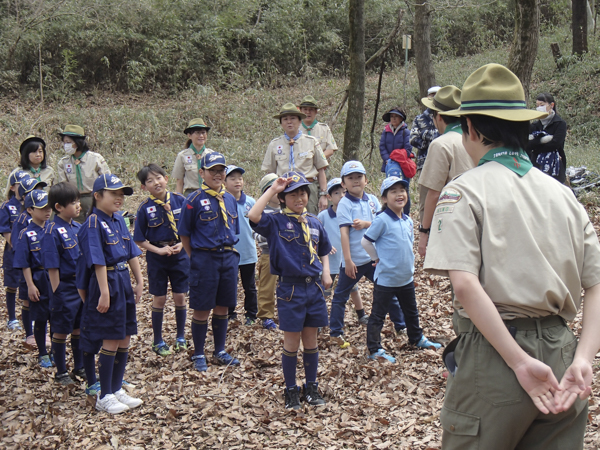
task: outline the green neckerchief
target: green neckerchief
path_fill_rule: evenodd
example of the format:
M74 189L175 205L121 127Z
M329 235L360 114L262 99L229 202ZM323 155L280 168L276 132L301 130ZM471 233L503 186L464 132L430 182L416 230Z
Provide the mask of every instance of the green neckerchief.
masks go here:
M200 158L206 148L204 144L202 148L199 152L191 142L189 148L191 148L195 154L197 159L197 169L199 186L201 186L203 181L201 175L200 177L201 162L201 158Z
M35 178L39 181L41 181L41 175L40 177L41 167L41 163L40 166L36 169L30 166L29 169L33 176Z
M72 156L75 161L75 169L76 173L77 187L80 192L83 190L82 171L80 166L81 162L81 160L87 152L87 150L81 153L78 157L74 155Z
M449 124L448 123L445 130L443 134L445 134L452 131L456 132L462 135L463 133L462 128L460 122L453 122Z
M500 163L520 176L524 176L533 166L527 154L522 149L511 149L504 147L498 147L487 152L479 161L478 166L485 164L486 162L493 161Z
M311 125L307 126L305 125L303 121L301 122L303 127L307 130L307 134L310 136L311 135L311 131L318 123L317 119L315 119Z

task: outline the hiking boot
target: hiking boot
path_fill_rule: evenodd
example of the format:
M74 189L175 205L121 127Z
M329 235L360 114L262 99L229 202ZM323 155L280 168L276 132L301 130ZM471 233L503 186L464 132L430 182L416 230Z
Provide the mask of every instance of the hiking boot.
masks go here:
M301 408L300 399L300 394L298 386L295 386L291 388L285 388L284 393L285 409L290 409L297 410Z
M365 315L367 314L364 315L358 319L359 324L367 326L366 325L368 324L369 320L369 315Z
M303 392L304 401L306 401L309 405L314 406L325 406L326 404L325 400L322 397L318 391L318 382L309 382L304 385Z
M213 356L219 365L226 365L224 366L230 365L235 366L240 365L240 364L239 360L235 358L230 355L224 350L223 350L216 354L213 353Z
M74 380L69 376L68 372L64 372L64 373L55 375L55 382L64 386L68 386L71 385L76 384Z
M208 368L205 355L194 355L196 356L192 356L191 360L194 362L194 366L197 371L204 372L208 370Z
M424 336L422 336L418 343L414 344L419 348L426 349L432 349L436 350L440 348L441 348L441 344L430 341Z
M177 352L184 351L188 349L188 344L185 338L177 338L174 347L174 351Z
M95 408L100 411L104 411L110 414L118 414L123 412L129 410L129 407L118 400L114 394L107 394L101 399L98 393Z
M264 319L262 322L263 329L264 328L268 330L276 330L277 328L277 326L273 319L268 318L270 319Z
M170 349L168 346L164 341L162 341L157 344L152 344L152 350L157 354L160 356L165 357L172 354L171 353Z
M122 387L114 393L114 395L120 403L124 404L130 409L140 406L143 402L141 399L129 396Z
M391 363L395 363L396 359L393 357L387 354L384 349L379 349L378 351L373 353L368 356L368 359L374 360L387 361Z

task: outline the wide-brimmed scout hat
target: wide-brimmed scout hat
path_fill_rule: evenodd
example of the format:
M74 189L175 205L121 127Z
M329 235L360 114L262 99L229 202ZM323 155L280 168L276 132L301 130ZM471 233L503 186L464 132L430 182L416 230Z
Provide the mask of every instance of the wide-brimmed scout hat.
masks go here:
M282 178L291 178L292 180L284 190L283 193L287 193L295 190L302 186L308 185L312 184L307 179L303 173L298 171L290 171L282 174Z
M455 86L449 85L438 90L432 100L431 98L425 97L421 99L422 104L428 108L444 114L448 111L460 108L461 104L461 90Z
M435 85L437 86L433 86L428 89L427 94L429 95L437 93L441 88L441 86Z
M286 115L295 115L302 119L306 118L306 115L301 112L293 103L287 103L282 106L282 107L279 114L274 116L273 117L273 118L278 119Z
M488 64L479 68L468 77L463 86L460 108L443 113L446 115L458 117L468 115L483 115L509 121L519 122L545 118L549 114L527 109L523 87L517 76L507 68L499 64Z
M64 131L57 134L62 137L67 136L72 137L76 137L83 138L87 137L85 135L84 128L80 126L76 125L67 125L64 130Z
M400 116L404 122L406 119L406 114L401 108L397 107L394 107L390 109L390 110L383 114L382 119L385 122L390 122L391 116L391 114L395 114Z
M48 204L48 193L43 190L33 190L25 196L24 205L25 208L34 208L38 209L45 208Z
M36 142L40 143L43 147L45 150L46 145L45 141L41 138L34 135L30 135L21 143L19 151L22 155L25 145L30 142Z
M276 174L272 173L268 173L260 180L259 185L259 189L262 195L274 182L276 180L279 178Z
M94 181L93 190L94 193L103 190L109 190L114 191L118 190L123 189L124 194L129 196L133 194L133 188L124 185L120 179L116 175L110 174L105 174L100 176Z
M302 100L299 106L300 107L310 107L314 108L319 109L319 107L316 101L313 96L309 95L306 95Z
M203 119L199 118L195 118L190 121L187 127L184 131L184 134L192 133L198 129L204 129L208 132L211 128L206 125Z

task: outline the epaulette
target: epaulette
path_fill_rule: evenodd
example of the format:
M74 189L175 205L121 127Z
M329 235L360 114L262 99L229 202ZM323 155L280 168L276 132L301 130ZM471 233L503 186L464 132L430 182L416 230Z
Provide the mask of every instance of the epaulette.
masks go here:
M21 236L24 235L22 234L27 232L27 228L23 228L20 232L19 235L19 239L21 239Z
M184 198L185 200L185 196L178 192L173 192L169 191L171 195L173 195Z
M88 220L88 228L97 228L97 216L96 214L92 214L88 217L87 222Z
M189 195L188 197L189 203L193 202L197 196L201 194L203 191L200 189L197 190Z
M284 136L278 136L273 139L272 140L271 142L273 142L283 137Z
M0 206L0 208L4 208L5 206L8 202L9 201L4 201Z
M51 234L53 229L55 225L55 222L49 222L45 229L45 233L47 234Z
M150 198L149 197L142 201L143 202L139 205L138 210L138 212L140 212L143 206L144 205L149 202Z

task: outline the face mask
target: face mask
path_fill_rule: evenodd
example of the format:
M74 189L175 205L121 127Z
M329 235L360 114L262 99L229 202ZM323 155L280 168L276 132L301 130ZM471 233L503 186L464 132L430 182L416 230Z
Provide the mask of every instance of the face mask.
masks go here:
M545 113L547 112L546 106L542 105L536 108L536 110L540 112Z
M76 151L72 143L64 143L64 150L67 155L73 155Z

